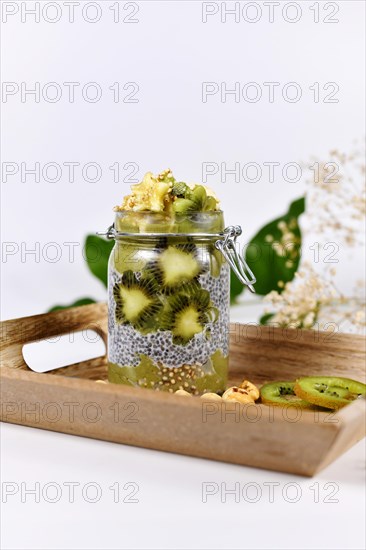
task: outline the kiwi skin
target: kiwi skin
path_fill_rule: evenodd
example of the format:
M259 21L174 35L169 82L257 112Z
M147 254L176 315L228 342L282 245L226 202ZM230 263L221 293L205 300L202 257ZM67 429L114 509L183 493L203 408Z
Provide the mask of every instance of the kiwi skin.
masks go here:
M299 398L304 399L315 405L329 409L336 410L341 408L349 404L362 395L366 395L366 385L360 382L345 378L339 377L304 377L297 380L294 387L294 391Z
M307 410L315 410L319 408L305 400L298 398L295 394L294 389L295 383L288 381L280 381L278 382L273 382L263 385L260 390L261 401L263 404L280 407L295 407ZM285 399L285 395L289 396L294 399Z
M184 198L189 199L191 195L191 191L188 185L183 182L175 182L172 189L172 195L176 196L178 198Z

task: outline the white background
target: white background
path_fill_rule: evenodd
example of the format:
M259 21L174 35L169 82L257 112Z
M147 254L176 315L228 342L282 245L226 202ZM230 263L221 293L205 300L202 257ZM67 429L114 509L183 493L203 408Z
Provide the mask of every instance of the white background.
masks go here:
M31 175L22 183L20 172L2 182L2 241L14 244L15 255L2 257L2 319L42 313L55 303L70 302L83 296L105 299L103 286L89 274L80 251L85 235L106 228L113 220L112 208L128 190L129 183L114 183L110 165L120 162L122 179L128 174L122 170L125 163L137 163L139 179L148 169L157 172L169 166L180 180L201 182L203 162L225 163L306 162L313 154L326 162L329 149L351 150L354 140L364 138L364 2L358 1L337 2L339 23L327 24L322 21L333 11L320 2L320 23L314 23L313 2L296 2L303 12L298 23L287 23L282 16L283 1L270 24L267 9L261 1L262 17L257 23L235 22L232 16L223 24L219 13L202 23L202 2L139 2L138 23L113 23L112 1L98 2L103 16L93 25L81 17L82 0L75 10L75 23L68 22L68 10L60 1L61 20L53 25L42 18L38 24L30 14L21 22L22 4L31 9L35 2L11 2L20 9L2 25L2 80L31 87L57 81L64 93L56 104L15 94L2 103L2 162L26 163L27 167L55 162L99 163L104 175L97 183L86 182L78 167L74 183L69 182L66 167L59 182L35 181ZM7 425L3 429L3 480L32 482L97 481L106 497L94 506L83 501L33 504L30 498L24 505L16 495L3 508L3 548L313 548L364 548L364 447L362 443L314 479L322 486L329 481L339 483L339 503L313 503L312 481L284 475L148 451ZM242 224L245 240L266 222L284 212L291 200L303 195L305 177L298 183L284 182L280 176L268 184L265 169L259 183L236 182L229 176L225 184L220 173L206 181L221 197L227 223ZM294 505L279 498L271 505L264 498L257 504L220 503L220 498L201 504L201 482L279 481L282 485L295 481L301 485L304 496ZM236 83L258 82L263 88L263 98L258 103L235 102L231 95L222 103L219 93L202 103L202 82L226 82L229 89ZM359 279L363 274L363 257L340 247L340 287L347 288L349 275ZM111 504L110 485L115 481L140 483L140 504ZM299 103L289 103L278 91L270 104L264 82L280 82L280 87L295 80L304 92ZM114 82L139 84L138 103L114 103L110 87ZM316 103L310 87L314 83L337 82L339 103ZM21 250L47 247L47 243L56 242L63 254L54 264L41 255L38 262L32 254L22 258ZM104 92L99 103L87 103L79 93L84 83L98 82ZM258 311L243 308L234 310L231 318L256 320ZM69 103L63 82L79 82L74 103ZM73 263L69 259L67 242L79 243ZM121 19L129 13L121 1Z
M237 161L243 166L254 161L262 166L263 174L259 183L235 182L233 175L224 184L220 173L207 180L221 198L227 224L242 224L244 243L265 223L283 213L291 200L302 195L305 188L303 180L313 173L307 169L301 181L293 183L284 182L279 171L274 183L269 183L263 162L279 162L282 166L290 162L308 162L312 155L328 161L330 149L351 151L355 139L362 140L364 136L364 86L362 77L364 62L364 3L360 1L337 2L339 23L323 23L324 18L332 14L333 8L320 3L320 23L314 23L313 2L299 2L301 17L297 23L287 23L282 16L284 3L274 11L274 23L269 23L268 7L258 2L263 15L257 23L235 22L233 15L221 24L220 12L202 23L202 2L166 2L139 2L138 23L113 23L112 2L100 2L101 20L94 24L84 21L82 15L83 1L75 10L75 23L68 23L68 9L60 1L61 19L58 23L34 22L34 16L24 14L25 23L21 23L22 7L2 25L2 77L5 82L24 83L28 89L51 82L59 83L63 93L59 102L50 103L42 99L37 104L30 94L22 104L20 92L7 98L2 105L4 138L2 152L2 162L25 163L27 168L56 161L63 169L60 182L35 181L31 174L21 183L21 170L2 184L2 240L17 252L3 257L2 315L7 318L42 312L55 303L68 303L87 294L99 300L105 297L103 286L89 274L80 251L86 234L105 229L113 220L112 206L121 202L129 187L129 183L114 183L110 166L119 161L122 180L129 173L122 168L127 163L138 163L138 178L149 170L158 172L169 166L179 179L194 182L202 180L202 162L226 163L229 168ZM202 103L202 82L226 82L229 90L236 83L255 82L262 86L263 96L257 103L235 102L232 95L223 104L218 93ZM347 289L350 273L359 278L363 275L363 257L358 251L351 260L347 248L339 242L341 287ZM115 83L137 82L139 103L115 103L109 87ZM314 92L308 88L315 83L338 83L337 103L314 103ZM98 103L89 103L83 99L80 91L87 82L98 82L104 94ZM82 179L81 168L88 162L98 163L102 169L101 180L93 184ZM282 98L283 85L295 81L302 88L302 97L296 104ZM80 82L73 104L69 103L65 82ZM64 162L79 162L74 183L70 183ZM274 103L269 103L265 82L278 82ZM61 260L51 263L56 251L46 245L53 242L58 244ZM80 243L75 249L75 261L70 262L68 243ZM131 12L121 1L121 19ZM40 256L20 253L40 247ZM296 12L289 7L286 17L294 19ZM46 16L53 19L57 13L49 7ZM86 16L93 18L96 12L90 7ZM331 91L321 91L321 100ZM248 18L254 18L254 11L248 11ZM303 255L313 255L308 249L309 243ZM28 10L35 3L27 1Z

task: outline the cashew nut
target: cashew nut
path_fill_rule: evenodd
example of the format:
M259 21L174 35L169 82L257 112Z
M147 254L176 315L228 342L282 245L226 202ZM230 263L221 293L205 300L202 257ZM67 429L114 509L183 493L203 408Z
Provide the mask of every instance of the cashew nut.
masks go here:
M180 389L176 391L175 390L174 395L175 395L187 397L193 397L191 396L193 395L188 392L182 389Z
M248 392L248 393L252 398L255 402L258 398L259 400L260 393L258 388L252 383L247 380L245 380L240 384L240 388L241 388Z
M201 399L209 400L214 401L222 401L222 397L215 393L211 393L209 392L202 395L201 394Z
M255 402L254 401L254 400L250 394L244 389L234 386L235 387L228 388L225 392L222 397L223 400L234 401L244 404L251 403Z

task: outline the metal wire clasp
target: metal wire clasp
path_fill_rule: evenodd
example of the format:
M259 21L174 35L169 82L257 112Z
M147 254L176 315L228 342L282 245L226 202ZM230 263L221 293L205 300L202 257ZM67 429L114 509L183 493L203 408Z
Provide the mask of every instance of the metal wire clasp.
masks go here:
M256 279L253 273L243 258L241 254L238 253L236 239L242 232L241 226L230 226L224 229L224 236L222 240L217 240L215 243L215 247L221 252L240 281L248 287L251 292L255 292L253 285L256 281Z
M108 231L100 232L95 233L100 236L104 236L108 239L113 239L115 238L117 233L115 229L114 224L111 224L107 230Z

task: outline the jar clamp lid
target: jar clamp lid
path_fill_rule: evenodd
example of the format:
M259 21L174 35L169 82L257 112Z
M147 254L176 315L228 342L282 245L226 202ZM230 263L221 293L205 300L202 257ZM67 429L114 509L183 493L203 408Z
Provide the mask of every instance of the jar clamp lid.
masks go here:
M199 238L217 238L215 246L222 254L241 283L247 286L251 292L255 293L254 285L256 281L255 277L249 266L238 252L236 238L241 235L242 231L241 226L227 226L222 233L165 233L164 235L168 237L179 237L183 238L190 237ZM113 223L106 232L97 232L97 235L105 236L109 239L124 238L156 238L161 237L161 233L142 233L118 232L115 228Z
M220 251L241 283L247 286L252 293L256 292L253 285L256 281L256 278L248 265L242 256L238 253L236 239L242 232L241 226L228 226L224 231L222 239L218 239L215 243L215 247Z

